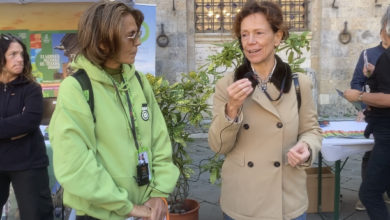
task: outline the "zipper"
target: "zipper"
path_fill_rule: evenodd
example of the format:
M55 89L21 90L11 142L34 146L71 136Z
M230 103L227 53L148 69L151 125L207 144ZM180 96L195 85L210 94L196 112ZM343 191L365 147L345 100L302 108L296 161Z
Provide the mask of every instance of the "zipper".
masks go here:
M7 88L7 84L4 84L4 92L6 92Z

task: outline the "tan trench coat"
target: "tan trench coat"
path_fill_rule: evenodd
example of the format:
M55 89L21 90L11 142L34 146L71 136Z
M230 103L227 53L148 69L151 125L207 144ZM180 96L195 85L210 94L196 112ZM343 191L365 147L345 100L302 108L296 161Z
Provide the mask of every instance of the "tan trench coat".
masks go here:
M322 141L321 129L318 124L316 109L314 105L311 93L312 84L310 79L303 74L299 74L302 103L298 114L296 92L293 84L290 91L284 94L279 101L271 102L261 90L257 87L251 95L245 100L238 122L234 123L228 121L225 115L225 106L228 100L226 89L234 81L232 72L217 82L213 105L213 120L209 132L209 145L213 151L222 154L226 154L226 158L222 168L222 183L220 203L223 211L236 220L277 220L292 219L301 215L307 210L308 204L306 185L306 174L303 168L309 166L316 158L321 147ZM312 153L310 161L297 168L289 167L286 155L289 149L297 143L297 141L304 141L310 146ZM277 97L280 93L273 84L268 83L268 93L273 97Z

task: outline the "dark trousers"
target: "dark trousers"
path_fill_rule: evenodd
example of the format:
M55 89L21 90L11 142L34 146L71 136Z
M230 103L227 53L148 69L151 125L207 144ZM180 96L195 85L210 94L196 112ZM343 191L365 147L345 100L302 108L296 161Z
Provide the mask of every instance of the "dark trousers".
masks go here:
M367 209L368 214L371 220L390 220L389 214L382 196L385 191L390 188L390 120L376 120L368 123L373 123L373 133L375 141L374 147L367 165L366 175L360 187L359 196L362 202Z
M370 159L371 151L367 151L367 153L366 151L362 159L361 170L361 174L362 180L365 179L366 175L366 172L369 159Z
M49 185L49 181L47 168L40 168L38 169L33 169L21 171L0 171L0 215L1 217L2 208L6 202L9 196L10 182L12 184L19 209L21 220L53 220L53 207Z
M367 174L366 169L367 171L368 162L370 158L371 152L373 151L369 151L365 153L362 159L361 169L361 173L362 181L366 176L366 172ZM390 198L390 186L386 191L389 198Z

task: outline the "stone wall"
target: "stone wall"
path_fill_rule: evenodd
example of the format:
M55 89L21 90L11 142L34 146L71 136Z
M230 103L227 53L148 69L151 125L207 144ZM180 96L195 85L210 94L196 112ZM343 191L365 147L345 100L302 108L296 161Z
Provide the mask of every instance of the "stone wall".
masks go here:
M164 24L164 31L169 39L169 44L165 47L156 46L156 75L162 75L171 81L175 81L179 78L181 73L186 72L193 69L194 64L194 60L192 59L194 52L193 40L194 36L193 13L188 13L188 11L193 11L193 1L173 0L162 0L158 1L154 0L136 0L137 4L156 4L156 38L161 34L161 24Z
M332 7L332 1L311 1L310 8L310 29L313 33L312 48L312 68L316 70L317 74L319 101L318 111L321 116L336 117L354 117L356 111L352 105L337 95L335 88L343 90L349 88L354 69L360 53L364 49L378 45L380 41L379 33L380 29L380 20L387 6L384 1L377 1L383 6L375 5L375 1L367 0L356 0L354 1L336 1L337 8ZM347 29L351 36L351 41L346 44L342 44L339 40L339 35L343 30L347 21Z

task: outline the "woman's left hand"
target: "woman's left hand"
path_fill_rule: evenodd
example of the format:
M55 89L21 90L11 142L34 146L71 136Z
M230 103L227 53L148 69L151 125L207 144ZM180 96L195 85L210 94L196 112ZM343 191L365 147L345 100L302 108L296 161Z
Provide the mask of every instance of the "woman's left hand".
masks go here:
M292 167L295 167L304 163L309 159L310 155L309 147L306 143L302 142L298 142L296 145L291 148L287 154L288 162Z
M144 205L150 207L152 211L151 217L149 218L145 218L143 219L150 220L163 220L167 213L167 207L165 203L162 198L157 197L153 197L148 200L148 201L144 203Z

